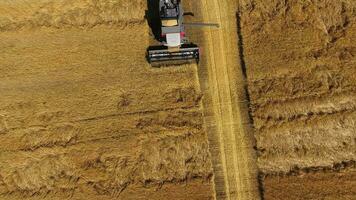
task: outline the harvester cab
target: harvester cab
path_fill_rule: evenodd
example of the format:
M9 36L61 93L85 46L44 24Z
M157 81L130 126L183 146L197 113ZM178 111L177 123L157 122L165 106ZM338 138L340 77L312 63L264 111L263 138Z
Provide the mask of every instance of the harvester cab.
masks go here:
M199 63L200 55L199 47L194 44L189 42L185 35L185 25L196 26L219 26L216 24L211 24L195 23L187 24L183 22L183 15L192 15L192 13L184 13L182 6L181 0L159 0L159 3L157 4L158 8L154 9L155 15L160 16L153 19L159 21L155 23L160 25L159 35L155 38L162 44L158 46L152 46L148 47L146 55L147 61L154 66L174 65L187 63L194 62Z

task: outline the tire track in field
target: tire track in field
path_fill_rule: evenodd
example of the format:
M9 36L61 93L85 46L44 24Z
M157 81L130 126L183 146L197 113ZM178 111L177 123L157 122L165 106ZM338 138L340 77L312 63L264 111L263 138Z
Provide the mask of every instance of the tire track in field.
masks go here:
M244 80L242 70L238 63L238 59L236 13L238 5L236 1L226 0L201 0L200 5L204 21L215 22L220 23L220 28L216 30L211 29L206 32L204 36L204 45L202 45L207 54L203 59L200 71L200 81L207 97L204 102L205 110L205 120L209 139L215 178L215 190L217 199L259 199L257 172L252 140L252 135L249 131L249 122L247 106L242 103L245 99L244 84Z

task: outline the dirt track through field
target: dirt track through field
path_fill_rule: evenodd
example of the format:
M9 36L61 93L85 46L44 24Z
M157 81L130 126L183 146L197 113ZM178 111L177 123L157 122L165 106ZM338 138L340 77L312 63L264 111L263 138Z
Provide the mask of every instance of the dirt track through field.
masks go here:
M244 79L239 60L237 33L236 13L238 5L236 1L213 1L201 1L201 10L203 19L209 22L219 23L221 27L218 29L211 29L205 32L203 48L206 52L203 63L199 66L200 74L200 80L203 90L206 95L204 103L205 113L205 122L208 132L210 149L212 154L215 179L215 187L217 199L259 199L259 194L257 180L257 171L253 149L253 145L246 101L246 95L244 89Z

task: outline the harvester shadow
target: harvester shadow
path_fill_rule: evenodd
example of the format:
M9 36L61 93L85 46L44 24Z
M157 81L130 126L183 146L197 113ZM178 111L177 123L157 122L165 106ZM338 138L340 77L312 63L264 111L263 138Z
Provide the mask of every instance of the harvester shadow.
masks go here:
M145 14L145 18L147 19L149 27L151 28L152 33L157 41L160 41L161 39L161 22L159 12L159 0L147 0L147 6L148 10L146 10Z

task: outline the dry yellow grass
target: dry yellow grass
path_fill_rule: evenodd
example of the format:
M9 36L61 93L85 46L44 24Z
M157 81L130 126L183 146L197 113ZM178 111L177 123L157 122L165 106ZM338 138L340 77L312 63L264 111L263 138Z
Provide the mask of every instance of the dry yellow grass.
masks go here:
M146 1L1 1L0 6L0 66L0 133L0 199L61 199L65 198L78 199L160 199L164 198L181 199L210 199L213 195L211 179L212 171L206 134L203 125L202 109L200 104L201 94L194 65L179 68L153 69L147 64L144 55L150 39L149 29L143 17L146 9Z
M355 174L347 172L322 174L327 169L338 171L336 166L344 166L352 171L355 165L346 165L356 160L356 128L355 124L356 114L356 75L356 51L355 46L356 28L355 1L347 0L285 1L277 0L271 1L251 0L242 2L242 28L249 89L258 155L258 165L261 172L267 176L264 186L267 199L355 199L354 193L349 193L347 188L354 188L354 183L349 182ZM331 188L332 182L346 187L344 191L339 187ZM296 171L306 172L290 177L286 175ZM296 181L309 187L296 187L295 181ZM308 173L312 169L316 169L316 173ZM326 187L326 192L322 191L321 187ZM295 192L290 189L296 188Z

